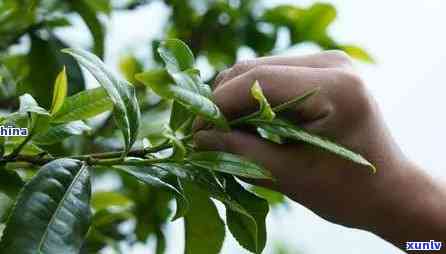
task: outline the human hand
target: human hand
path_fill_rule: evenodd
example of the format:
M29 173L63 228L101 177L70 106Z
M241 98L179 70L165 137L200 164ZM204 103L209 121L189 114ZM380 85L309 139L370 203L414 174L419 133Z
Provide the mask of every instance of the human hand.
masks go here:
M402 233L395 233L385 225L396 223L395 217L403 217L408 219L414 216L421 216L423 221L430 222L425 216L414 210L419 203L409 202L424 194L438 193L436 185L410 162L405 158L387 130L375 101L368 92L363 82L353 69L350 60L344 53L336 51L329 51L301 57L273 57L261 58L237 64L219 75L216 80L214 93L215 101L226 116L232 119L257 111L257 102L250 96L250 88L254 81L258 80L265 95L273 106L285 102L314 88L320 88L320 92L295 109L286 112L283 116L311 132L331 139L360 154L375 165L379 172L372 176L367 168L305 144L274 144L247 131L237 130L227 133L216 130L201 130L195 136L195 142L201 149L218 150L239 154L261 164L271 171L277 182L256 182L282 192L326 219L339 224L370 230L399 245L413 236L427 236L425 231L420 234L403 236ZM409 214L402 214L401 209L405 210ZM444 199L444 193L440 192L440 196Z

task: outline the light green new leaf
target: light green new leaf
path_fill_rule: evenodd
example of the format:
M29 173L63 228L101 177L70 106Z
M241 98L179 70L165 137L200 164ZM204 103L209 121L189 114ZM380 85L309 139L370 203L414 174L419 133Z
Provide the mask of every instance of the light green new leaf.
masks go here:
M119 68L121 72L128 81L136 85L137 83L134 76L142 71L142 65L134 56L130 55L127 55L120 59L119 64Z
M62 106L58 112L52 116L52 123L65 123L80 120L84 120L95 116L99 114L113 109L113 103L107 94L106 90L102 87L98 87L93 89L85 90L81 92L67 98Z
M260 166L252 162L237 155L221 152L196 152L189 155L187 160L192 164L202 168L205 168L209 170L221 172L239 176L244 177L258 179L271 179L271 174L266 170Z
M275 118L275 114L266 98L263 93L262 89L258 81L255 81L251 89L251 93L254 98L258 101L259 105L259 111L258 109L259 114L258 118L263 119L269 121Z
M274 119L273 122L268 122L254 119L249 121L249 123L260 127L272 133L274 133L284 138L292 139L297 141L301 141L315 146L323 149L327 151L335 154L341 157L354 162L371 168L373 173L376 173L376 168L369 162L359 154L355 153L348 149L339 145L328 140L313 134L311 134L300 128L292 124L280 119Z
M77 59L80 64L90 71L90 72L107 92L115 107L114 114L116 122L123 134L125 145L125 154L130 150L137 137L140 123L140 111L135 92L135 88L128 82L118 78L108 70L99 58L92 54L83 50L77 49L65 49L64 52L70 54Z
M225 237L225 230L224 223L220 217L214 203L212 201L207 194L207 193L201 190L191 183L185 183L184 187L186 195L190 202L190 210L186 215L184 220L185 226L185 254L219 254Z
M8 221L0 246L0 253L32 254L37 253L53 254L70 253L75 254L79 253L81 247L89 227L91 217L89 204L91 193L90 179L87 166L80 161L68 159L58 159L43 166L33 178L25 186L19 195L17 202Z
M216 105L210 100L204 96L197 93L192 92L179 86L174 85L170 84L160 84L153 82L150 78L146 80L146 73L142 73L135 76L141 82L151 87L155 93L164 98L169 99L173 99L184 106L188 110L197 114L212 122L221 128L225 129L229 128L225 118Z
M33 139L33 143L40 145L49 145L53 144L58 143L71 136L76 135L81 135L85 132L91 131L91 128L82 121L74 121L69 123L51 126L46 133L40 133L36 135Z
M226 220L230 231L239 244L251 252L258 254L262 253L266 243L266 229L265 222L269 209L268 202L246 190L232 177L228 177L226 182L227 186L226 189L230 196L232 197L243 206L247 213L240 213L231 209L227 209L226 216Z
M275 206L284 205L286 204L286 200L285 196L281 193L265 188L258 186L252 186L249 190L255 193L255 194L268 201L269 205L273 207Z
M375 60L363 49L357 46L351 45L344 45L339 48L342 50L352 57L359 60L370 63L375 63Z
M50 111L52 115L58 112L62 106L67 95L68 87L67 80L66 69L64 66L63 69L58 75L55 82L53 93L53 97L52 102L51 109Z
M159 54L165 63L167 70L171 73L181 72L194 67L194 56L192 52L186 44L180 40L176 39L169 39L162 42L161 43L158 49Z

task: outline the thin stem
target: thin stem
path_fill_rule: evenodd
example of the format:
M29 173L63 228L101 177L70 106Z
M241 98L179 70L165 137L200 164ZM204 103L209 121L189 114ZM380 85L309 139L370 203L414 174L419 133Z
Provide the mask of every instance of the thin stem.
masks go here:
M318 87L306 92L300 96L296 97L293 99L289 101L283 103L272 108L272 112L279 113L286 110L299 105L303 103L309 98L316 94L320 91L320 87ZM257 111L255 112L250 114L231 121L228 123L231 125L237 125L242 124L246 122L259 116L261 112Z
M315 88L306 92L300 96L297 97L291 100L281 104L277 106L272 109L275 113L278 113L291 108L291 107L295 107L301 104L307 100L307 99L316 94L320 91L320 88L318 87L316 88Z
M18 145L5 159L8 160L13 160L18 156L20 152L27 143L31 140L32 136L33 135L28 135L23 141L23 142Z

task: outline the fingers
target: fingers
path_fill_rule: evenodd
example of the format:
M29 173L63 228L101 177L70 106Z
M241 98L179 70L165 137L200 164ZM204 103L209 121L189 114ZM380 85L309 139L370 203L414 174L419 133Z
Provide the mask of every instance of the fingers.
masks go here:
M314 121L326 116L332 111L332 105L329 99L333 89L331 87L336 86L341 81L340 77L341 73L335 69L327 69L303 67L296 67L272 65L263 65L255 68L225 83L225 85L219 87L214 93L215 101L223 112L230 120L256 111L258 107L257 101L251 96L250 91L254 81L258 80L266 97L273 106L286 102L314 88L321 88L321 92L308 100L308 101L296 110L296 116L303 121Z
M232 68L222 71L217 77L214 83L214 88L215 88L248 71L258 66L265 65L278 65L317 68L351 68L351 59L342 51L332 50L330 51L326 51L319 53L296 57L297 56L285 56L263 57L241 62L236 64Z

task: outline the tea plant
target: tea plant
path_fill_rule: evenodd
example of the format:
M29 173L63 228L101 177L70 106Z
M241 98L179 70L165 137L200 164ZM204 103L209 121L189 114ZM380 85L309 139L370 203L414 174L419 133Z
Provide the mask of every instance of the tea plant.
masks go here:
M265 200L246 190L236 178L271 179L271 174L260 165L234 154L215 151L198 151L192 141L194 132L192 125L198 116L205 119L217 128L228 131L241 125L250 125L257 128L261 136L279 143L284 139L316 146L352 161L374 169L372 165L361 156L332 142L314 135L276 116L278 112L294 108L315 94L318 90L310 91L282 105L271 107L256 81L251 88L252 96L259 102L259 110L253 114L228 122L213 101L210 87L201 81L199 71L195 68L194 57L189 48L179 40L172 39L162 42L158 51L165 64L164 68L137 74L135 78L152 89L171 108L169 122L156 134L162 141L157 145L151 145L149 139L144 139L144 146L140 149L132 149L137 140L141 122L141 114L134 86L111 73L96 55L77 49L65 49L64 52L72 56L95 77L101 87L89 90L67 97L67 76L64 68L55 81L51 110L47 111L38 105L29 94L21 95L19 111L3 117L2 122L30 129L27 137L12 141L19 144L9 151L9 138L4 145L5 149L0 163L6 165L24 162L40 166L39 170L22 188L7 221L0 247L1 253L78 253L91 225L98 222L92 219L90 204L91 198L90 172L98 169L120 171L148 185L168 190L176 196L177 208L173 220L184 217L186 237L185 253L218 253L224 239L225 227L211 198L221 201L226 207L226 224L232 234L243 247L254 253L261 253L266 243L265 218L268 212L268 204ZM82 120L111 109L117 125L122 135L123 151L75 156L53 156L39 149L35 145L58 142L71 135L76 135L90 128ZM36 150L34 154L22 154L23 149ZM14 174L3 170L3 174Z
M129 246L154 239L157 254L164 253L166 248L165 224L174 219L183 218L185 223L186 253L218 253L225 237L225 225L243 247L255 253L260 253L265 245L266 237L264 220L268 211L267 198L270 205L282 202L284 197L267 189L241 184L241 179L272 178L267 169L236 155L212 151L198 151L193 143L193 124L197 117L206 120L210 127L228 131L240 127L253 126L262 137L274 142L304 142L338 154L345 158L370 166L363 158L327 140L310 134L279 117L282 111L297 107L319 91L309 91L291 101L275 107L270 106L256 83L252 87L252 95L259 103L259 111L250 115L227 121L213 102L209 85L217 72L234 64L240 49L249 49L257 56L270 55L302 43L312 43L323 49L340 49L360 60L372 62L371 57L359 47L339 42L329 34L328 29L336 16L336 9L330 4L318 3L305 7L294 5L279 5L266 8L260 0L222 1L132 0L83 0L69 1L47 0L0 0L0 126L28 127L27 137L0 137L0 253L97 253L107 247L123 253L122 242ZM120 59L119 68L126 80L110 72L101 61L108 49L105 43L107 28L104 24L116 13L125 13L141 8L150 8L160 3L166 10L167 22L163 24L161 33L148 41L136 42L131 46L150 47L149 53L139 55L129 52ZM61 50L77 44L72 38L63 36L58 31L78 29L79 22L83 22L91 35L90 49L96 56L78 49ZM210 64L211 73L203 82L192 55ZM97 79L100 87L86 90L86 82L81 70L81 65ZM216 200L226 207L226 223L219 217L214 204ZM101 188L104 182L112 182L113 187ZM179 41L171 38L179 38L191 48Z

